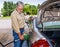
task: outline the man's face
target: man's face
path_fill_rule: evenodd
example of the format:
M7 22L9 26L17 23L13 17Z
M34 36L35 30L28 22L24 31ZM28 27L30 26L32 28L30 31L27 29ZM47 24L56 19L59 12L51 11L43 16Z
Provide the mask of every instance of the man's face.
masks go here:
M22 6L21 4L17 6L17 9L21 12L23 12L23 4Z

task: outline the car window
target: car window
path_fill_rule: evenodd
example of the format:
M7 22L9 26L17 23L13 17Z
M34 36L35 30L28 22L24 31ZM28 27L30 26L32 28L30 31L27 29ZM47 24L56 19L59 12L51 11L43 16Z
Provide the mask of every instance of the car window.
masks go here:
M43 22L38 25L39 28L42 28L42 23L43 25L43 27L46 28L60 28L60 10L56 11L45 11L44 15L42 19Z

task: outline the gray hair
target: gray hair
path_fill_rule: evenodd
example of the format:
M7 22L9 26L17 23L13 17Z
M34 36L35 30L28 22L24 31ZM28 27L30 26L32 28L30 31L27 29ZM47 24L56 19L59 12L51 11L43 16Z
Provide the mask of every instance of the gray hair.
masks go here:
M20 5L24 6L24 3L20 1L19 0L16 4L16 6Z

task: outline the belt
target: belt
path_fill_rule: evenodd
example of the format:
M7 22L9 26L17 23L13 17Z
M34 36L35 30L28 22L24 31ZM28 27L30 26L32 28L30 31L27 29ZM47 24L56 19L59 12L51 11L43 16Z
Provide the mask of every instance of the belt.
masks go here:
M25 28L21 28L19 29L23 29Z

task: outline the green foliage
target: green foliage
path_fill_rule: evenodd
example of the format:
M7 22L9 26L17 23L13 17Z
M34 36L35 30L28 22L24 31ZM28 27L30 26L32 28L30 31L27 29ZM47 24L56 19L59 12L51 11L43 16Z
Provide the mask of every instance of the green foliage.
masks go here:
M9 1L9 2L4 1L3 8L1 10L3 16L10 16L14 9L16 8L16 4L14 3ZM34 5L26 4L24 6L24 13L25 13L29 15L36 15L37 13L37 11L38 7Z
M12 2L8 2L4 1L3 8L1 10L3 16L10 16L12 11L15 9L16 5Z
M38 10L40 8L40 4L38 4L37 6Z
M30 15L36 15L37 13L37 7L34 5L25 4L24 8L24 12Z

